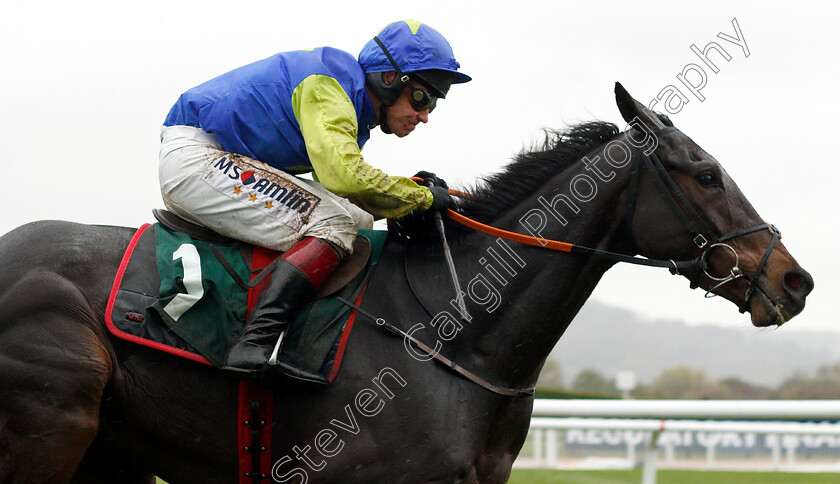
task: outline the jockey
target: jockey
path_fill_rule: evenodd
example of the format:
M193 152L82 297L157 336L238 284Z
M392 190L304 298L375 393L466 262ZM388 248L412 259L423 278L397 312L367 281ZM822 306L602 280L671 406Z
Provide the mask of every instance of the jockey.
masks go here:
M410 19L389 24L364 46L357 61L351 54L329 47L281 53L231 71L184 92L172 108L162 126L159 174L163 199L167 209L185 219L235 239L284 252L236 344L227 357L225 370L246 374L257 373L267 361L277 340L301 305L311 297L342 259L351 253L358 228L372 228L373 216L392 218L415 212L448 209L454 202L443 186L423 187L405 177L389 176L365 162L360 152L376 124L386 133L404 137L427 120L438 98L444 98L452 84L470 81L470 77L456 70L460 67L446 38L427 25ZM312 171L313 181L295 176Z

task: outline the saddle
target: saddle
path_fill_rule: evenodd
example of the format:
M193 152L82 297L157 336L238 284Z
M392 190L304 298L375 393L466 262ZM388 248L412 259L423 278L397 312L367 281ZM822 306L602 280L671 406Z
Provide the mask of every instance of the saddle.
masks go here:
M361 236L354 241L353 253L342 261L320 288L313 298L313 300L321 299L333 294L349 283L366 266L371 254L371 248L370 241L367 237ZM153 209L153 215L159 223L171 230L189 235L195 239L223 245L239 244L236 240L221 235L208 228L190 222L167 210L159 209ZM247 253L249 249L263 252L267 255L276 254L275 259L283 254L265 248L249 246L243 243Z
M145 225L137 231L126 251L114 282L105 315L108 328L117 337L202 363L218 367L222 365L229 349L237 340L249 312L255 303L265 277L280 253L233 240L182 219L165 210L154 210L158 223ZM285 336L278 360L281 374L293 379L326 384L335 379L356 312L334 299L340 297L358 302L380 256L386 237L386 232L362 230L356 240L353 254L343 262L291 324Z

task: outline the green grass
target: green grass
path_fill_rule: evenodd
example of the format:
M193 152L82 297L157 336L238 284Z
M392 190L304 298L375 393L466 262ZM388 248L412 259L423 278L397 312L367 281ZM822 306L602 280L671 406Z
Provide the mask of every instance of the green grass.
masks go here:
M735 472L660 470L657 474L657 484L834 484L840 482L840 473L794 473L772 472ZM508 484L632 484L639 484L641 480L641 469L634 470L582 471L526 470L514 470Z

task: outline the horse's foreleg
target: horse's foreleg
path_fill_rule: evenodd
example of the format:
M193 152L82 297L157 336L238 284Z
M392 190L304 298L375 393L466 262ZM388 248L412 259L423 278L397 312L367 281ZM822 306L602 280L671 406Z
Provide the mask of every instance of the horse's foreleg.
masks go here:
M0 483L65 483L70 481L97 433L102 393L111 375L112 363L107 349L84 319L90 316L85 299L74 285L54 274L42 273L26 277L0 294Z

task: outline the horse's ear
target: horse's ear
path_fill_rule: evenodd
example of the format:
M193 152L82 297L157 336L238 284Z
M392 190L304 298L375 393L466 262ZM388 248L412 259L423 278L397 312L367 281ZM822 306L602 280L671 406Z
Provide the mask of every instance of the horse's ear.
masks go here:
M617 105L624 120L628 123L637 118L651 131L657 131L666 127L654 113L633 98L619 82L615 82L615 93Z

